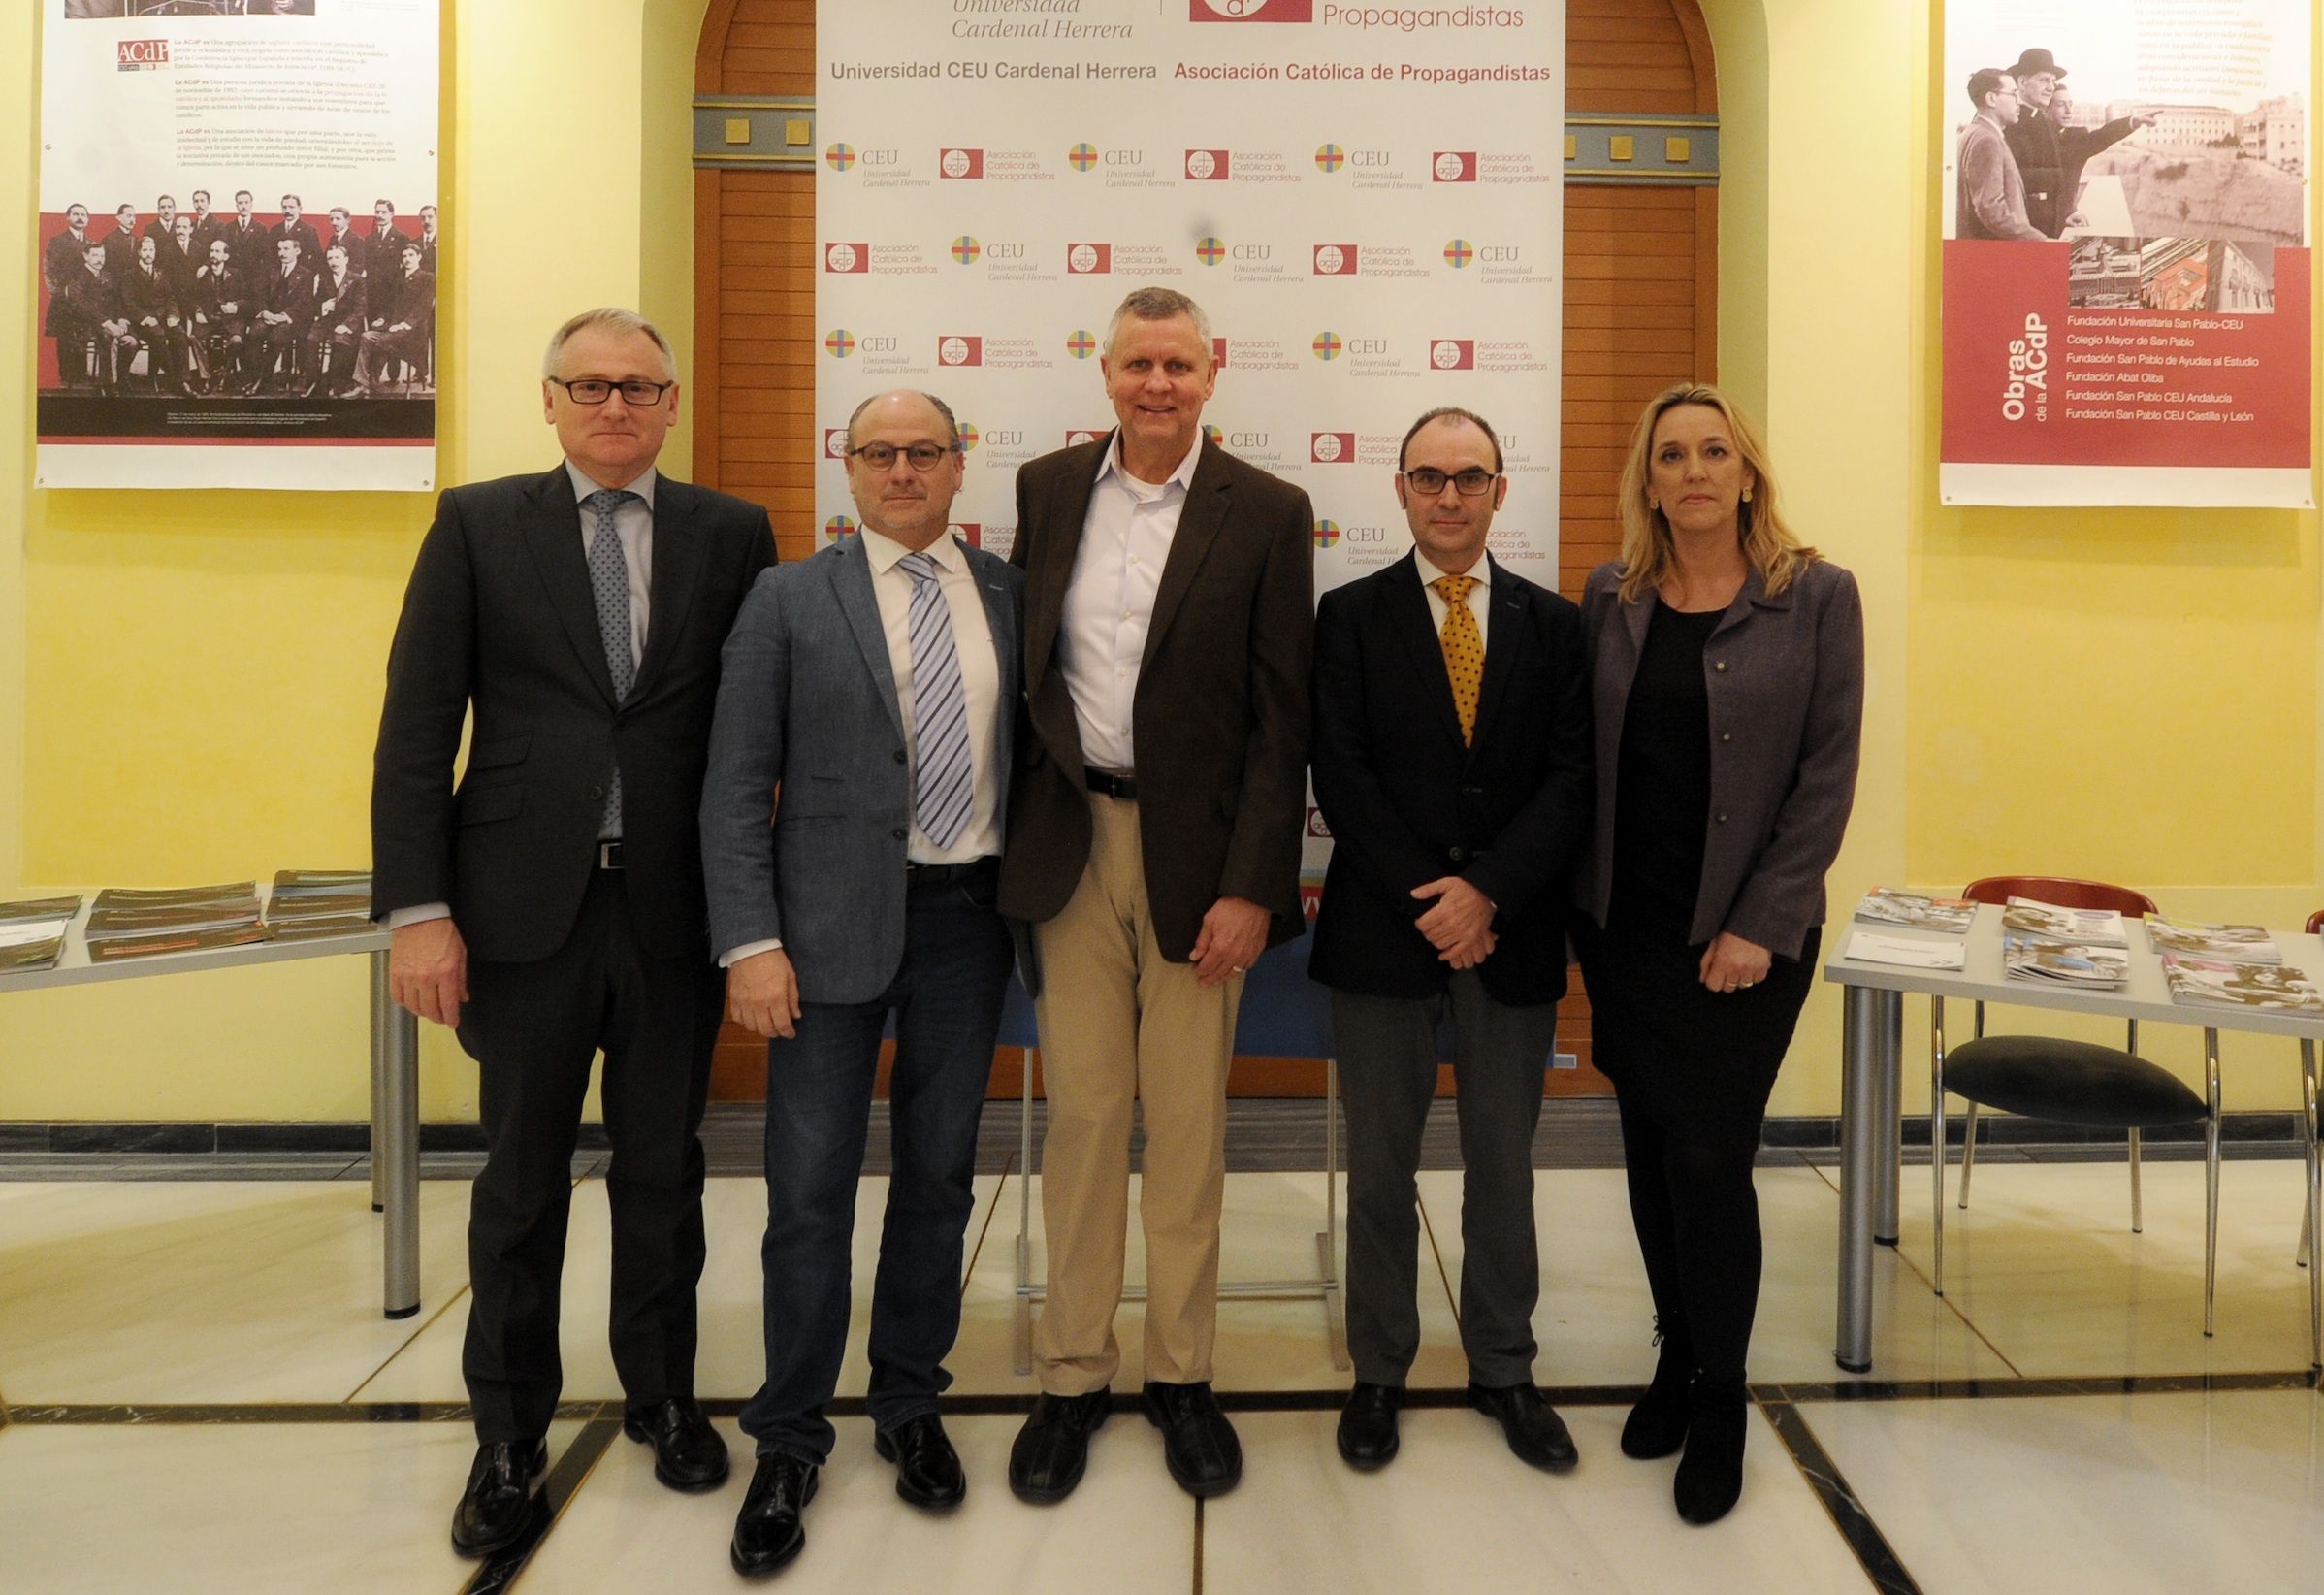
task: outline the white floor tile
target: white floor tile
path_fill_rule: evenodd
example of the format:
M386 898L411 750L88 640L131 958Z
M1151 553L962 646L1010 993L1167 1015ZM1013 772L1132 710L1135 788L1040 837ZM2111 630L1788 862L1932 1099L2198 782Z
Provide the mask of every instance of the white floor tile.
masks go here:
M1533 1321L1540 1351L1536 1376L1543 1384L1644 1383L1654 1372L1653 1310L1630 1219L1624 1173L1618 1170L1539 1170L1534 1190L1543 1289ZM1756 1172L1763 1240L1763 1278L1748 1373L1756 1381L1827 1381L1844 1377L1834 1361L1837 1198L1831 1187L1811 1168L1762 1168ZM1875 1374L1882 1378L2006 1376L2009 1368L1887 1247L1875 1253ZM1431 1170L1420 1175L1422 1200L1456 1293L1461 1258L1459 1172Z
M1910 1573L1928 1591L2054 1592L2313 1591L2324 1579L2324 1410L2312 1391L1814 1404L1800 1409Z
M394 1322L382 1317L381 1229L363 1182L318 1183L0 1183L0 1385L13 1403L339 1401L404 1345L466 1283L466 1187L425 1182L421 1188L421 1315Z
M1968 1211L1951 1205L1959 1190L1957 1163L1948 1171L1946 1296L2019 1372L2027 1375L2146 1374L2299 1369L2310 1364L2308 1275L2293 1261L2301 1225L2301 1163L2289 1160L2230 1161L2223 1166L2215 1339L2202 1335L2204 1172L2200 1162L2148 1163L2144 1170L2144 1234L2132 1233L2125 1164L1991 1164L1976 1169ZM1921 1273L1933 1277L1929 1179L1925 1167L1905 1171L1902 1251Z
M1401 1455L1383 1471L1360 1475L1339 1460L1332 1413L1237 1415L1246 1459L1243 1485L1205 1508L1203 1588L1207 1595L1270 1595L1311 1590L1413 1595L1518 1588L1589 1591L1838 1590L1863 1586L1861 1572L1771 1429L1755 1416L1749 1436L1743 1501L1729 1517L1705 1529L1679 1520L1669 1498L1673 1461L1636 1462L1620 1455L1617 1442L1625 1408L1602 1406L1563 1409L1583 1459L1563 1477L1535 1471L1509 1454L1496 1427L1473 1412L1436 1410L1404 1414Z
M1019 1424L1015 1417L952 1417L946 1422L970 1477L967 1500L949 1514L923 1514L896 1499L893 1468L876 1459L868 1419L841 1418L837 1448L806 1513L807 1547L779 1579L785 1593L944 1590L949 1595L1040 1595L1047 1591L1180 1595L1193 1586L1194 1508L1166 1475L1158 1442L1143 1419L1118 1415L1093 1439L1087 1475L1070 1501L1049 1509L1025 1506L1006 1489L1007 1451ZM520 1588L576 1595L645 1590L730 1592L740 1587L728 1564L728 1541L753 1469L749 1445L730 1424L721 1424L734 1446L735 1471L722 1491L683 1497L655 1483L645 1448L618 1443L579 1491L523 1578Z

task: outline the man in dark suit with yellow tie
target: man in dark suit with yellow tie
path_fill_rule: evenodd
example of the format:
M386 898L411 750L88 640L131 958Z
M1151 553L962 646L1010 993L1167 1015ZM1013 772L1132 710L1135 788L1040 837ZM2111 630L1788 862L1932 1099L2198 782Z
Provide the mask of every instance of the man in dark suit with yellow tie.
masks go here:
M1578 608L1491 560L1486 537L1510 486L1493 430L1470 410L1428 411L1405 436L1394 487L1415 541L1411 554L1323 598L1315 625L1313 785L1335 843L1315 929L1310 972L1333 991L1334 1028L1349 1129L1348 1341L1357 1380L1339 1425L1339 1449L1351 1465L1375 1468L1395 1456L1404 1382L1418 1346L1416 1166L1437 1074L1437 1026L1452 1021L1464 1172L1460 1320L1471 1404L1497 1420L1517 1456L1558 1470L1576 1461L1571 1438L1533 1383L1532 1316L1539 1290L1531 1152L1565 974L1565 925L1570 871L1588 832L1591 765L1588 683Z
M775 558L769 521L758 505L659 475L654 465L679 406L675 363L666 340L633 311L601 309L561 326L543 358L542 403L565 454L552 471L447 490L419 553L389 659L372 793L373 907L391 926L390 983L395 1001L456 1031L477 1065L487 1161L473 1188L468 1238L472 1288L463 1364L480 1446L451 1529L456 1550L482 1556L525 1534L560 1389L559 1295L578 1122L596 1052L612 1159L606 1189L612 1218L611 1351L626 1396L625 1432L654 1447L657 1478L674 1489L711 1489L727 1475L727 1450L694 1398L695 1289L705 1257L700 1125L721 1005L721 980L708 944L697 817L724 641L750 584ZM468 767L455 786L454 762L472 712Z

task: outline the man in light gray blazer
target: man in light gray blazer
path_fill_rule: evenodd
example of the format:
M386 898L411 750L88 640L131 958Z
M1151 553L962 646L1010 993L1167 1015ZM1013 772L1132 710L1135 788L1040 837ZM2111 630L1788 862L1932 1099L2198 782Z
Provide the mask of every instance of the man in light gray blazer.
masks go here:
M898 1495L925 1509L960 1501L965 1478L937 1414L955 1332L977 1128L1012 960L1011 937L994 906L1020 667L1021 571L948 534L948 512L964 472L956 423L941 400L907 390L867 400L849 423L849 479L862 528L753 587L726 643L700 817L713 946L722 955L731 1017L769 1040L766 1145L769 1219L762 1245L766 1381L741 1415L759 1460L730 1546L736 1571L756 1576L785 1566L805 1544L800 1520L835 1437L823 1410L834 1393L849 1321L851 1236L883 1025L893 1015L896 1040L890 1090L894 1156L871 1314L869 1409L880 1455L896 1463Z

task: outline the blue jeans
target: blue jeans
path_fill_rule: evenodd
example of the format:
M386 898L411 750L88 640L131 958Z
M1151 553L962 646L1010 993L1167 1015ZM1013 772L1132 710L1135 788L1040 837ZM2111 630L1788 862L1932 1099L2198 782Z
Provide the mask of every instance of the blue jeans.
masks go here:
M762 1245L765 1382L742 1412L741 1424L760 1456L779 1454L821 1465L836 1436L823 1410L836 1389L852 1304L852 1240L882 1027L892 1011L897 1043L890 1081L892 1164L872 1303L868 1412L883 1432L933 1411L952 1377L942 1364L958 1331L964 1230L972 1212L975 1142L1013 956L1008 930L992 905L997 872L989 868L941 886L908 888L905 952L891 985L873 1002L836 1004L804 1000L793 1037L769 1042L765 1158L769 1218Z

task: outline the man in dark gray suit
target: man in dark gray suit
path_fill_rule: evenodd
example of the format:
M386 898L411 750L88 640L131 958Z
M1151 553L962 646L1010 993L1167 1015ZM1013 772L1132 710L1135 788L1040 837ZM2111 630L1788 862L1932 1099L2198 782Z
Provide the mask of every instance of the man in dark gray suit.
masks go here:
M726 965L730 1016L769 1040L765 1142L769 1217L762 1248L766 1380L741 1416L759 1460L733 1535L731 1562L744 1575L773 1572L804 1546L801 1517L836 1436L823 1410L834 1394L849 1320L851 1239L883 1025L892 1013L897 1036L890 1089L894 1161L871 1309L869 1408L881 1455L897 1463L897 1494L920 1508L949 1508L964 1496L965 1477L937 1415L958 1321L963 1233L969 1218L976 1134L1013 951L995 903L1018 681L1022 572L948 534L948 512L964 474L958 431L950 409L931 396L903 390L866 401L850 420L849 477L862 531L759 579L726 646L700 826L714 946Z
M612 1240L609 1341L626 1398L624 1431L654 1448L656 1477L672 1489L711 1489L727 1476L727 1449L694 1397L697 1284L705 1258L701 1123L720 1008L717 969L708 944L697 817L723 642L746 593L776 552L765 511L740 500L659 475L655 463L679 406L677 374L668 342L635 312L608 308L571 318L543 355L542 404L565 455L551 471L449 489L420 548L389 660L372 791L373 907L391 926L390 993L405 1008L450 1026L475 1060L488 1161L474 1183L468 1235L471 1298L462 1362L480 1446L452 1526L455 1549L482 1556L525 1535L560 1390L559 1290L572 1185L569 1167L595 1055L601 1049ZM472 713L467 767L455 788L454 761Z

